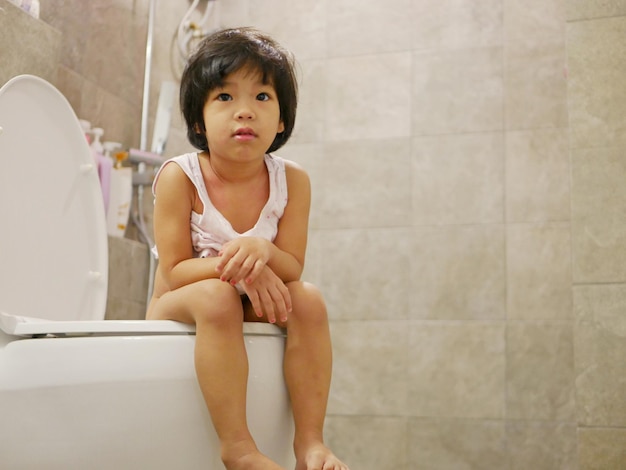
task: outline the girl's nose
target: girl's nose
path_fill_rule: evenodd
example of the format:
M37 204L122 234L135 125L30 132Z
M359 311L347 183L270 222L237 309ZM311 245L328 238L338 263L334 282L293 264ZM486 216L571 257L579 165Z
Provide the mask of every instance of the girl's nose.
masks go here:
M242 105L236 113L236 119L239 120L246 120L253 119L254 117L254 113L249 105Z

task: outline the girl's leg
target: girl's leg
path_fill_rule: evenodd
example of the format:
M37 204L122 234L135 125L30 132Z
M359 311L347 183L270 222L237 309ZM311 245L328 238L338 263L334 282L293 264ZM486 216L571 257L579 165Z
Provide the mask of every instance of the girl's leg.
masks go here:
M221 457L228 470L272 470L281 468L259 452L248 429L246 418L246 403L248 363L242 332L243 308L239 295L233 287L219 280L210 279L192 284L167 293L155 302L150 311L150 319L171 319L196 325L195 365L198 381L221 444Z
M348 470L348 466L344 464L323 444L323 430L330 385L332 366L332 354L330 334L326 309L321 293L311 284L300 282L287 283L293 306L287 325L288 333L284 367L286 381L292 404L295 423L295 431L294 448L297 461L296 470Z

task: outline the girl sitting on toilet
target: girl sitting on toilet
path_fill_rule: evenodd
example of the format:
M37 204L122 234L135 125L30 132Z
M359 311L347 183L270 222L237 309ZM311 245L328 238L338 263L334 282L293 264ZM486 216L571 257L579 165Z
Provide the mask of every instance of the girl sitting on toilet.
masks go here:
M271 322L287 329L284 371L295 420L294 448L298 470L345 470L349 469L323 444L323 428L331 376L331 345L327 313L321 293L312 285L300 280L305 258L310 202L310 181L305 171L294 163L269 154L287 143L294 126L297 102L297 86L292 55L270 38L251 28L222 30L204 39L186 66L181 82L180 102L190 142L200 151L169 159L160 169L153 187L155 197L154 226L156 245L160 260L147 318L173 320L196 325L195 363L198 380L220 442L222 460L228 470L281 469L257 449L246 423L246 398L248 365L242 330L242 321Z

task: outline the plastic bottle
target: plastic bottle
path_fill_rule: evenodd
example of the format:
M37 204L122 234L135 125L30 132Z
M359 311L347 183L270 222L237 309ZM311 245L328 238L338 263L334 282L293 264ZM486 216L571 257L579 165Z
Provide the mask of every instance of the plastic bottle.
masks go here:
M91 135L90 137L91 129L91 124L89 121L82 119L78 119L88 144L91 144Z
M132 199L132 168L122 166L122 161L128 158L128 152L118 152L114 154L116 162L114 167L111 172L110 189L110 200L107 212L107 231L109 235L122 238L124 237L129 218Z
M110 182L111 172L113 165L113 159L105 157L103 144L101 142L101 138L104 133L103 128L92 128L90 132L94 136L91 145L92 152L98 168L98 172L103 198L105 214L109 206Z
M35 18L39 19L40 11L40 4L39 0L8 0L16 6L20 8L24 11L28 13Z

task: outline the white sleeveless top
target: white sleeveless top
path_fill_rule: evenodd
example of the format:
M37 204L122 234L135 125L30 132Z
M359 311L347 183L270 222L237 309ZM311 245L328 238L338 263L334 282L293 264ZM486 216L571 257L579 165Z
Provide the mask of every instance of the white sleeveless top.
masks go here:
M154 195L159 175L163 168L172 161L178 164L194 185L204 207L202 215L192 210L190 221L192 242L195 257L208 257L217 256L223 245L227 242L242 236L259 237L273 241L278 233L278 223L283 214L288 198L288 194L284 160L279 157L265 154L265 163L268 170L270 190L268 199L254 227L243 233L236 232L230 223L215 207L209 197L200 168L198 156L195 152L175 157L166 161L159 170L153 183L152 190ZM153 250L156 255L156 246Z

